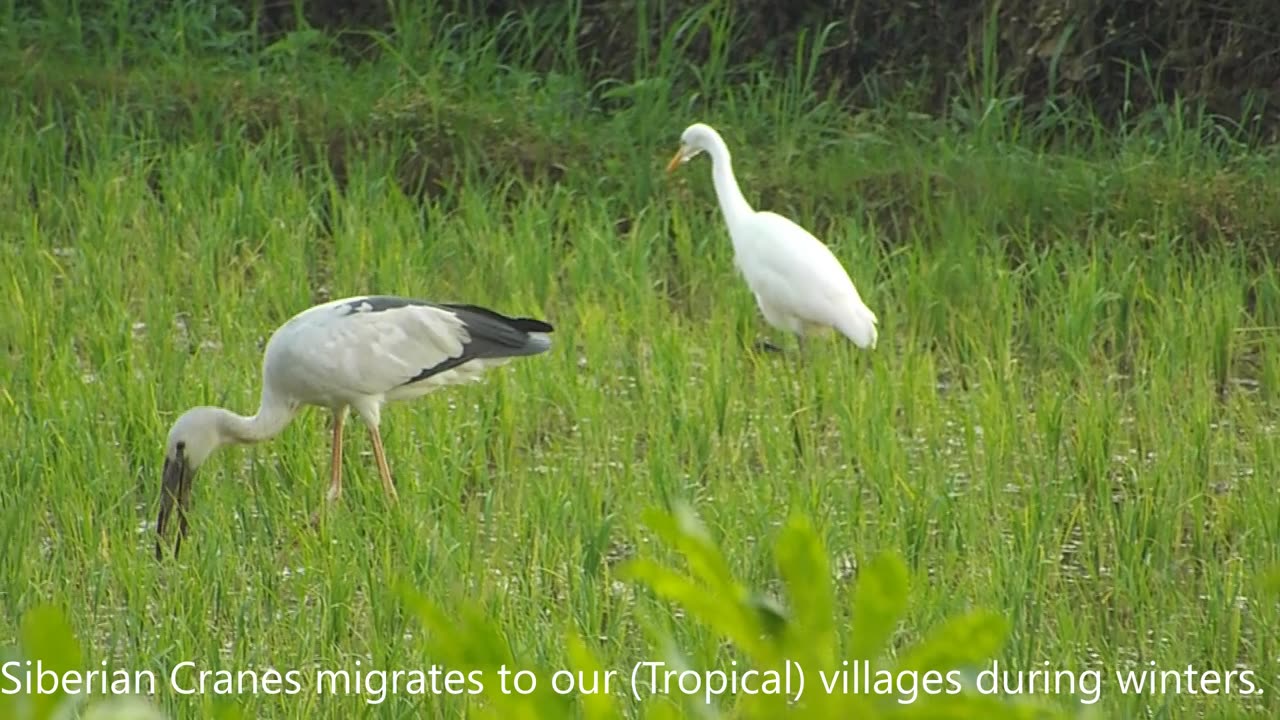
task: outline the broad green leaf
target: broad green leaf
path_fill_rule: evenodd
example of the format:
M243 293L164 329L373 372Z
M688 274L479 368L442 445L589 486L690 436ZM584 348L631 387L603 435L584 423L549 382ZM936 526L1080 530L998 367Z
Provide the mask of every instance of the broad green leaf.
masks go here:
M793 698L784 692L768 694L761 693L752 695L744 693L734 696L727 693L722 698L726 705L733 702L731 717L738 718L761 718L762 720L779 717L788 713L788 706ZM759 671L776 670L782 674L783 669L780 664L778 667L757 667Z
M764 630L755 611L749 610L742 603L699 586L686 576L648 559L638 559L629 562L618 571L620 576L646 585L656 594L668 601L680 605L688 615L701 621L757 658L770 656L768 648L761 640Z
M214 720L243 720L244 716L243 712L238 704L232 700L225 700L214 704L213 716Z
M82 720L166 720L165 715L149 702L141 697L127 696L94 701L82 715Z
M513 664L512 654L503 636L482 611L474 605L464 608L462 618L451 618L440 609L410 587L400 584L399 593L405 603L417 617L427 631L429 652L444 662L458 667L481 669L486 672L505 664Z
M578 634L570 629L565 636L571 670L578 676L596 676L596 692L591 694L580 694L583 717L587 720L606 720L619 717L619 708L613 693L623 692L620 676L618 683L611 684L609 694L604 692L605 669Z
M41 605L33 608L26 613L21 622L20 635L23 658L39 664L29 668L34 677L39 669L57 673L60 677L69 670L82 670L82 656L79 643L61 610L53 605ZM30 697L34 720L45 720L51 717L66 694L59 688L55 694L36 693Z
M983 695L971 691L953 695L920 696L916 702L899 706L886 713L885 717L897 720L986 720L996 718L1003 720L1049 720L1068 717L1065 712L1056 707L1023 699L1012 702L999 696Z
M818 666L812 670L828 669L834 666L834 613L830 572L825 551L819 538L807 520L801 517L792 517L777 542L776 553L779 570L786 583L792 610L789 637L792 647L803 648Z
M708 706L697 696L687 696L677 691L673 691L668 694L651 691L650 679L646 671L642 670L637 682L643 707L656 702L660 704L669 703L677 714L672 717L684 718L691 717L687 709L693 708L693 717L715 718L719 716L715 707ZM646 658L661 661L663 665L659 672L681 672L704 669L694 665L669 634L661 631L651 631L652 644L657 647ZM630 697L631 687L628 683L627 693ZM629 672L626 681L630 683L631 678Z
M683 716L678 705L666 696L649 696L641 705L641 717L645 720L683 720Z
M456 654L455 663L463 667L486 668L504 664L513 664L515 660L505 635L483 607L475 604L468 604L463 607L460 618L463 641L462 652Z
M753 591L746 599L746 606L753 611L764 632L772 638L780 637L786 632L789 622L788 611L773 596Z
M1280 566L1275 566L1263 574L1261 588L1264 593L1276 596L1280 596Z
M899 670L913 670L919 672L930 670L942 671L984 664L996 655L1004 645L1008 629L1006 621L998 615L985 611L975 611L946 621L942 627L932 633L921 643L904 654L898 664Z
M681 503L676 505L673 515L655 510L646 513L645 521L656 534L684 556L692 574L708 585L713 592L730 594L736 597L742 593L725 558L698 517L688 505Z
M26 708L21 707L21 703L26 701L26 698L4 694L0 694L0 717L7 718L27 718ZM21 660L16 647L0 647L0 664Z
M908 586L907 570L901 559L891 554L881 554L860 571L854 595L850 640L846 659L851 663L862 660L868 660L874 663L881 657L896 626L906 609Z
M507 641L500 629L478 605L468 605L462 609L458 618L452 618L412 589L402 585L400 592L406 603L417 615L427 630L432 661L468 671L481 670L485 691L482 697L502 720L528 719L563 717L570 714L576 695L558 695L551 688L551 672L532 664L519 662L514 658ZM511 672L531 670L537 678L536 688L530 694L502 693L498 671L503 665Z

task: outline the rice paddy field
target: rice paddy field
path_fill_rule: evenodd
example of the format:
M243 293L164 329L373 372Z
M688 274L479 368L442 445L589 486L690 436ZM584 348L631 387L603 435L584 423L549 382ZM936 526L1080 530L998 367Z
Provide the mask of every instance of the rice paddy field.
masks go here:
M351 63L321 34L301 31L263 49L179 15L147 34L88 30L72 17L24 21L10 4L3 39L0 182L0 645L7 646L0 713L41 718L53 700L19 691L26 659L154 678L147 707L110 717L377 718L440 717L957 717L1264 718L1280 714L1280 173L1275 150L1237 137L1179 101L1118 131L1072 106L1032 115L980 77L943 118L893 102L850 110L813 81L820 45L787 72L682 62L679 34L636 62L636 76L599 85L566 62L555 72L528 69L557 36L513 23L500 44L492 28L426 16L377 41L377 59ZM313 303L367 292L472 303L554 324L553 350L383 413L383 435L401 502L384 500L365 428L348 423L345 496L319 529L308 526L328 483L328 415L311 409L268 444L223 449L203 467L194 490L191 534L177 560L152 555L161 469L168 426L189 406L214 403L250 415L257 406L263 345L277 325ZM878 348L862 352L836 335L798 346L766 326L737 270L705 157L665 173L684 126L701 120L723 132L748 201L792 217L830 245L881 322ZM856 667L864 658L878 668L950 671L973 683L982 669L1049 673L1023 692L929 695L900 678L873 692L822 693L817 670ZM638 662L725 673L802 662L810 679L802 699L705 690L632 693ZM617 669L611 692L550 694L554 669ZM483 669L483 692L415 686L392 672ZM537 693L499 692L499 665L535 672ZM1156 688L1122 690L1116 672L1178 670ZM269 692L262 676L297 671L298 692ZM317 691L320 671L346 671L350 689ZM727 32L708 14L703 32ZM786 352L758 352L766 337Z

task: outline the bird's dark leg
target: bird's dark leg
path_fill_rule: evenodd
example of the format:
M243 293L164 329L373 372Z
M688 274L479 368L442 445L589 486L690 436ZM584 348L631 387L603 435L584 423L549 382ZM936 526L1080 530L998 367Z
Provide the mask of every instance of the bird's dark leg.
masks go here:
M398 500L398 496L394 486L386 459L384 450L378 426L370 424L370 432L373 443L375 455L384 489L390 500L394 502Z
M784 352L783 348L777 345L768 339L758 339L754 344L754 349L763 353L780 353Z

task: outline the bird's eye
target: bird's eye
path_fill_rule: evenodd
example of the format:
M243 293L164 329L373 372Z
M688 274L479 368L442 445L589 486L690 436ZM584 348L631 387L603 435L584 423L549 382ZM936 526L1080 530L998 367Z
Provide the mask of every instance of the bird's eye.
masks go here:
M176 450L180 453L185 450L186 445L185 441L178 441L176 444Z

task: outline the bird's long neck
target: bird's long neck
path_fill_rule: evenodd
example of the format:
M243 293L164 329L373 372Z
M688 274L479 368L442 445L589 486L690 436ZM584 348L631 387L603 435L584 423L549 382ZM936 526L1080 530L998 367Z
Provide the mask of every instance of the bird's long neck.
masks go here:
M226 442L243 444L260 442L276 436L292 421L297 411L297 406L285 401L264 387L258 411L253 416L247 417L226 410L219 420L220 434Z
M713 182L721 208L727 223L732 226L752 214L752 208L746 200L733 173L731 155L725 143L718 136L713 139L713 143L708 152L712 160L713 168Z

